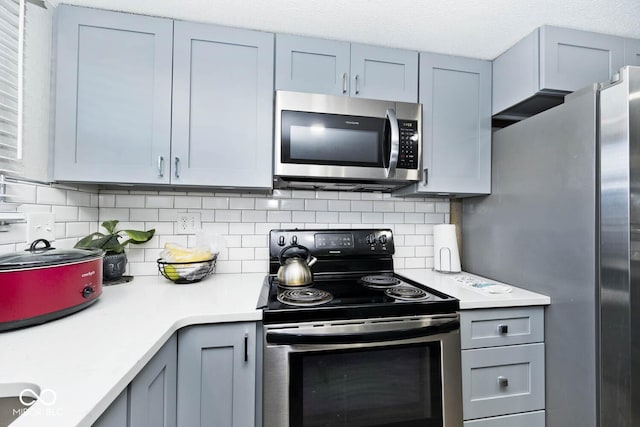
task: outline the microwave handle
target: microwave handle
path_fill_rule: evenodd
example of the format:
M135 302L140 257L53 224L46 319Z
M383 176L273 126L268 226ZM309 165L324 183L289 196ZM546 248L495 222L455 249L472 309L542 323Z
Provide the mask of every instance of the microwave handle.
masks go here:
M399 126L395 110L393 109L386 109L386 118L390 124L390 151L388 164L388 168L385 169L387 179L394 176L398 160L399 152Z

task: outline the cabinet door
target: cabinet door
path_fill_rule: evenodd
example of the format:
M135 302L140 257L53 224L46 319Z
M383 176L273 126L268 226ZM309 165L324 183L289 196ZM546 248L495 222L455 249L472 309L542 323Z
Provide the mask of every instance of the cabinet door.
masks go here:
M408 102L418 102L418 52L405 50L358 44L351 44L351 96L356 96L366 98Z
M173 24L172 20L62 5L57 8L57 47L56 70L54 179L65 181L120 182L133 183L169 183L168 163L170 151L172 38Z
M190 327L179 332L179 364L178 369L180 373L178 383L178 426L204 426L246 427L255 425L256 339L256 325L252 323L238 323L200 326Z
M134 379L131 383L129 388L130 398L129 412L130 422L130 427L147 427L151 426L164 427L176 427L176 410L177 400L176 396L177 378L177 339L175 333L160 350Z
M620 37L595 33L548 26L543 26L540 30L540 47L541 51L540 64L540 89L568 91L575 91L593 83L608 81L617 72L624 62L624 39Z
M464 421L464 427L545 427L545 411L537 411L535 412L531 412L511 415L487 418L469 421Z
M218 26L176 21L174 32L174 56L172 140L172 183L177 184L264 188L272 188L273 56L273 34Z
M125 389L97 420L93 425L93 427L128 427L127 420L128 408L127 403L128 389Z
M423 105L423 167L425 171L423 181L417 186L418 192L455 194L460 195L489 193L491 184L491 63L487 61L426 53L420 53L420 101Z
M640 39L625 39L625 60L624 65L640 66Z
M545 388L544 343L487 348L462 351L463 416L465 420L539 410L545 409Z
M345 42L298 36L278 34L276 38L276 89L293 91L317 93L333 95L348 95L349 91L350 44Z

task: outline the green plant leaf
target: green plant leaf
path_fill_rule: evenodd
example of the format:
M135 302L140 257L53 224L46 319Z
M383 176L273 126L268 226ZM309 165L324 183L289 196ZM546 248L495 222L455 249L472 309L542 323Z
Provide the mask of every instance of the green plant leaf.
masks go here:
M99 232L95 232L78 241L74 246L76 248L91 248L96 247L94 241L101 237L105 237L105 235Z
M155 228L147 231L131 230L120 230L124 233L129 237L126 241L122 242L122 245L125 246L128 244L139 244L144 243L148 241L153 237L155 233Z
M105 221L100 225L106 229L109 234L115 234L116 227L119 222L119 220L108 220L110 221Z

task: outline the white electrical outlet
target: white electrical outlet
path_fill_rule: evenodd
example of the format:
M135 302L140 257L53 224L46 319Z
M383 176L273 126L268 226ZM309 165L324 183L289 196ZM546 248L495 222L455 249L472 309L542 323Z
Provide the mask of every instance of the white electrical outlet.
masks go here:
M194 234L201 230L200 213L177 213L176 230L176 234Z
M26 242L30 243L38 239L45 239L51 242L55 240L55 213L39 212L35 212L27 214L27 229Z

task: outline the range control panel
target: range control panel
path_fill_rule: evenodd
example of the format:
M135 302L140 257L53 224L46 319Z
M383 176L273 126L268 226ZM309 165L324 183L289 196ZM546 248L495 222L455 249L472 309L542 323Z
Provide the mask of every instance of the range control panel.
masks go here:
M287 246L296 245L305 246L315 257L356 256L370 256L393 255L394 251L393 235L391 229L346 229L324 230L295 230L271 230L269 244L270 258L277 258L281 251Z
M418 152L420 139L417 127L418 125L417 121L403 120L398 120L400 136L399 145L398 168L407 169L417 169L419 156Z

